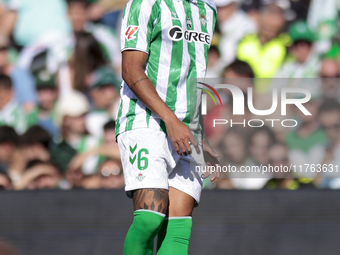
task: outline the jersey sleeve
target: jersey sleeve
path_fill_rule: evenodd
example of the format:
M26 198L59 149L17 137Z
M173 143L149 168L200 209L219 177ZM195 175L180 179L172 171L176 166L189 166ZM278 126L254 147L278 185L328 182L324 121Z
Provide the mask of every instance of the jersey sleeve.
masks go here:
M126 6L124 11L123 16L121 31L121 51L128 50L136 50L145 52L149 53L150 44L154 25L157 19L158 13L156 4L156 0L130 0Z

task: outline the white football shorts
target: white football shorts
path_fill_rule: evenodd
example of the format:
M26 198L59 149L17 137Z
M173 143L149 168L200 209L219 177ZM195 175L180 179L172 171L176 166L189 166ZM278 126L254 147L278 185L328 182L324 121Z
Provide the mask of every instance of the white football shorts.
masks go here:
M118 144L123 168L125 183L125 190L130 199L132 196L132 191L137 189L152 188L167 189L168 191L169 186L177 189L193 197L198 205L199 202L203 183L202 174L198 169L205 164L201 144L200 147L201 152L199 155L191 144L192 155L184 156L178 155L169 137L163 131L147 128L138 128L119 134L118 139Z

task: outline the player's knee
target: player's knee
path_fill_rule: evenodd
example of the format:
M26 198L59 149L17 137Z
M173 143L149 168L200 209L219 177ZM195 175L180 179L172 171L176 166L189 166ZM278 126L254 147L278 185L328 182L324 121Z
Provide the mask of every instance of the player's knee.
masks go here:
M137 228L142 232L147 233L153 233L159 229L165 217L165 214L149 210L136 210L134 214L134 216L133 225Z

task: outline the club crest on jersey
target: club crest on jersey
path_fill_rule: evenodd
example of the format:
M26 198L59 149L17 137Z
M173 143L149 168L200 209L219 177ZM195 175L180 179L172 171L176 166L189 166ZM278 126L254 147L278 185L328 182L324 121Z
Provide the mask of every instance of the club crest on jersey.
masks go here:
M177 16L176 12L172 12L171 11L172 19L179 20L178 16Z
M179 26L173 26L169 28L168 34L169 38L174 41L179 41L184 39L185 40L189 42L194 42L203 43L209 45L210 45L211 37L208 33L200 32L189 30L182 31L184 30Z
M126 28L125 36L128 41L131 40L135 39L136 38L135 34L138 32L139 28L139 26L129 25L131 26L128 26L127 30Z
M199 19L202 25L205 26L206 26L207 22L207 21L204 14L201 14L200 17L200 19Z
M186 19L187 27L191 29L192 27L192 22L189 16L188 15Z
M138 181L139 179L140 183L142 181L144 181L142 180L146 177L142 175L144 174L139 173L141 174L137 174L139 175L136 177Z

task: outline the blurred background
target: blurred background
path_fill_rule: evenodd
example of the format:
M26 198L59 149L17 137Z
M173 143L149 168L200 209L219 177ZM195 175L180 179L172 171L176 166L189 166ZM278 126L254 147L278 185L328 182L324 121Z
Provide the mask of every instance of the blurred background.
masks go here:
M120 97L119 93L121 82L120 23L126 0L0 0L0 190L37 190L46 189L63 190L104 189L124 189L124 182L118 149L115 139L115 119ZM271 103L271 89L277 86L306 87L312 92L312 99L305 106L314 116L305 116L295 109L291 109L288 116L299 121L298 127L289 129L273 128L269 124L259 128L235 128L225 125L212 128L212 119L238 119L232 116L232 102L228 91L219 91L224 106L216 106L208 100L208 113L205 117L206 134L212 146L220 155L221 165L239 166L250 165L330 164L340 166L340 55L339 16L340 0L214 0L218 11L218 20L207 64L207 78L220 78L232 80L246 94L249 87L254 88L254 103L268 110L267 102ZM204 189L229 189L257 190L340 189L340 179L326 173L314 173L296 174L274 174L259 178L234 178L226 173L215 183L205 183ZM11 254L11 245L0 243L0 254ZM251 114L247 112L243 119L252 119ZM279 79L286 82L282 85L277 85ZM259 78L268 82L256 82Z
M52 0L46 1L2 0L0 16L0 187L5 190L40 189L96 189L100 188L122 189L124 185L118 149L115 139L115 119L120 97L119 92L121 83L120 22L125 1ZM276 87L308 87L312 94L312 99L306 105L313 117L305 116L295 108L288 114L300 124L295 128L272 128L270 122L261 128L229 128L226 124L212 128L212 119L232 119L237 122L237 116L231 116L232 102L228 91L219 90L224 106L216 106L208 100L208 113L205 117L206 134L211 144L219 153L222 165L282 165L312 163L337 165L340 161L340 84L338 78L340 78L339 1L277 0L246 1L236 0L215 0L218 11L218 22L209 55L207 78L223 78L235 83L246 94L249 87L254 88L254 104L266 110L267 102L271 103L271 88ZM230 189L259 189L340 188L340 181L329 176L320 174L305 176L268 176L260 181L234 179L225 174L216 184L206 184L205 188ZM251 114L247 111L243 119L251 119Z

